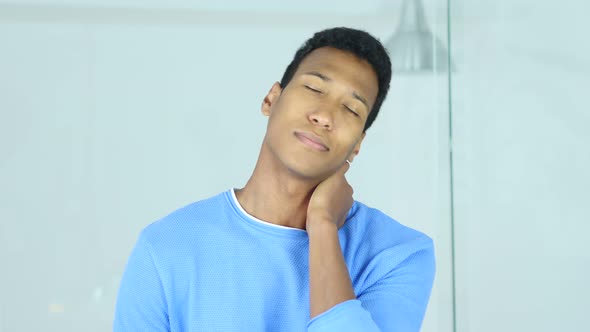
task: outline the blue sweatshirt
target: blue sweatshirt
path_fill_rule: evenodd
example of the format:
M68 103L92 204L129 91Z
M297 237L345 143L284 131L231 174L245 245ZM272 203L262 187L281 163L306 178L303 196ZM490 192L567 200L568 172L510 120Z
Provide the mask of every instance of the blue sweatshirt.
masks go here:
M433 243L429 236L404 226L377 210L355 201L348 214L346 223L338 232L339 240L357 298L340 303L310 320L309 289L309 245L307 231L276 225L257 219L243 210L236 198L234 190L230 189L213 197L188 205L153 223L143 229L130 256L120 284L114 319L114 331L313 331L356 332L389 331L412 332L419 331L431 291L435 270Z

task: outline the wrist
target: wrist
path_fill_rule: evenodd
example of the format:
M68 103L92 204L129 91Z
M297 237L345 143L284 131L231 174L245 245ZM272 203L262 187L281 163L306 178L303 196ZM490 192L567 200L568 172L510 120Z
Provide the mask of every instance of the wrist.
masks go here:
M333 221L328 218L322 217L318 217L314 218L308 218L306 224L306 229L308 233L318 233L333 232L338 230L337 225Z

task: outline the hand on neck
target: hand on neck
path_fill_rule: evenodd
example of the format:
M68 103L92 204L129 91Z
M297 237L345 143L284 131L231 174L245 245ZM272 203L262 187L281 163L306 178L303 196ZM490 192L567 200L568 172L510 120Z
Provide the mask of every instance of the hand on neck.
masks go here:
M308 203L315 188L322 180L317 179L315 180L298 178L289 172L278 167L270 167L259 160L254 171L244 188L235 190L236 196L243 209L251 215L261 220L271 223L283 226L301 229L305 230Z

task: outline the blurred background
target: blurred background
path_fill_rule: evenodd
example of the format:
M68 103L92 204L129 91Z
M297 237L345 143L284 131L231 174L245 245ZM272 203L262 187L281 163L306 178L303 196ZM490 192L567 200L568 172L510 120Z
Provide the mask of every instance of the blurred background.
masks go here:
M141 229L181 206L245 184L254 167L267 122L260 112L261 100L274 82L279 80L298 47L315 32L336 25L367 30L385 43L395 63L390 93L348 177L355 190L355 198L432 237L436 245L437 275L423 326L424 332L590 331L590 193L590 102L587 95L590 85L589 2L580 0L544 1L523 0L503 1L432 0L383 1L303 0L293 1L99 0L24 0L0 2L0 331L110 331L119 282L128 257Z

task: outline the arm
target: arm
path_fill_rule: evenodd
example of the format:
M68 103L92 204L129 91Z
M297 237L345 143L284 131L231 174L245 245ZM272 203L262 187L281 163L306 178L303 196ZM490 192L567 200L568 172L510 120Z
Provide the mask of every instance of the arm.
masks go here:
M169 326L166 301L164 292L160 278L151 251L151 247L144 237L142 232L131 254L121 281L117 301L113 326L113 332L126 331L169 331Z
M336 225L330 223L326 223L308 233L309 239L309 265L310 287L310 318L312 319L322 313L339 303L356 298L340 246Z
M357 297L354 294L339 243L337 247L333 245L333 236L326 227L323 234L316 228L317 233L310 233L310 302L312 318L308 324L308 332L327 331L387 331L416 332L420 329L430 294L434 276L434 254L432 242L429 238L418 239L420 243L413 243L411 252L405 248L391 248L377 255L371 264L377 266L392 267Z
M419 331L430 295L434 277L434 254L432 240L426 236L418 236L414 240L388 248L374 256L366 268L371 279L366 281L368 285L357 298L354 293L349 274L341 249L337 232L341 225L346 222L346 216L353 203L353 190L346 180L344 175L350 166L345 162L340 169L323 181L314 189L308 206L306 227L309 239L310 313L312 319L308 323L308 331L369 332L385 331L414 332Z

